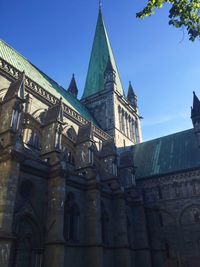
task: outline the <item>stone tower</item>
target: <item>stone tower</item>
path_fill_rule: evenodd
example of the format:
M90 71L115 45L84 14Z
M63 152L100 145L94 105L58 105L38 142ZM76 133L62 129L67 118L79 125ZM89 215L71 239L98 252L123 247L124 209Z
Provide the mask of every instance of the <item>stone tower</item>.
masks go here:
M98 17L92 50L85 86L82 98L82 102L90 111L101 128L109 134L114 137L117 147L120 148L133 145L141 142L140 119L138 114L137 105L133 105L131 100L130 102L125 95L113 54L103 18L101 9L99 9Z

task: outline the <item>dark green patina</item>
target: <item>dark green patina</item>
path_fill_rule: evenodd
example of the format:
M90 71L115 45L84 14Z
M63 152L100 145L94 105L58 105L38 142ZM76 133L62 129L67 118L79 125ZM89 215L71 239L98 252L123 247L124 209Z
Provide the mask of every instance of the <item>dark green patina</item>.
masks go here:
M18 70L22 72L23 71L25 71L26 76L28 77L53 95L59 99L61 97L63 98L63 102L78 113L83 116L87 120L95 122L94 118L92 116L84 105L69 93L62 87L35 66L30 62L11 47L2 40L0 40L0 57Z
M134 146L134 163L136 167L136 178L138 179L152 176L157 175L163 175L169 173L178 172L193 168L200 167L200 150L198 147L197 141L193 129L191 129L184 131L180 132L153 140L138 144Z
M119 75L111 47L106 29L103 19L101 10L99 10L99 12L96 29L90 60L89 65L86 81L84 91L82 98L85 98L92 95L97 93L103 90L104 84L104 72L106 68L109 56L114 69L116 73L116 83L118 92L123 95L123 90Z

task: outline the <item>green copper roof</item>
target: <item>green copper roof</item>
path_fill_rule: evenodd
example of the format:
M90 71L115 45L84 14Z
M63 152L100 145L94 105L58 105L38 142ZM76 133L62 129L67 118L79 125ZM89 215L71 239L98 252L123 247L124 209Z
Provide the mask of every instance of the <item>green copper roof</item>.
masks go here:
M22 56L11 47L4 42L5 41L0 40L0 57L7 62L20 71L25 71L26 76L33 80L35 82L53 95L58 98L62 97L63 99L63 103L64 103L81 115L86 119L94 122L93 118L87 109L75 98L70 94L62 87L36 67L30 62L25 58Z
M134 146L134 163L136 167L136 179L157 175L161 175L173 172L185 170L200 167L200 149L198 148L197 141L193 129L188 130L184 131L163 137L153 140L138 144Z
M105 26L102 15L101 10L99 12L96 29L90 60L87 76L84 91L82 98L85 98L89 96L99 92L99 91L103 90L104 82L104 73L108 61L108 57L110 56L111 62L113 67L116 72L116 79L117 89L123 96L123 90L119 75L113 54Z

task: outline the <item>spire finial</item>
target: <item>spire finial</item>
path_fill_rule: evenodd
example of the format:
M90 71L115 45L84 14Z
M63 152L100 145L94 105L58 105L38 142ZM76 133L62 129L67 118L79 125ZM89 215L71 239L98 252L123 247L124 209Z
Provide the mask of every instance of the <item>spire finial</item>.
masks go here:
M99 0L99 8L101 11L102 5L102 0Z

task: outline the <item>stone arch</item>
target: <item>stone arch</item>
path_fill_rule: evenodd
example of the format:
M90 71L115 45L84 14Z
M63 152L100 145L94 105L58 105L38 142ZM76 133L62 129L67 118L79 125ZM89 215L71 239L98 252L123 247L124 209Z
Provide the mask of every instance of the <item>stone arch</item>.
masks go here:
M32 115L35 119L41 123L45 122L44 121L44 118L46 110L47 109L42 108L35 110L32 114Z
M40 131L35 128L31 127L27 127L26 129L25 127L24 134L25 132L24 137L24 142L29 146L38 150L40 150L41 146L41 135Z
M75 130L73 126L67 126L64 130L66 134L67 137L74 142L76 141L77 135Z
M180 225L185 225L195 223L200 223L200 204L197 204L193 203L188 205L183 208L179 216L179 220L178 221ZM196 213L195 212L195 211L199 213L198 214Z

